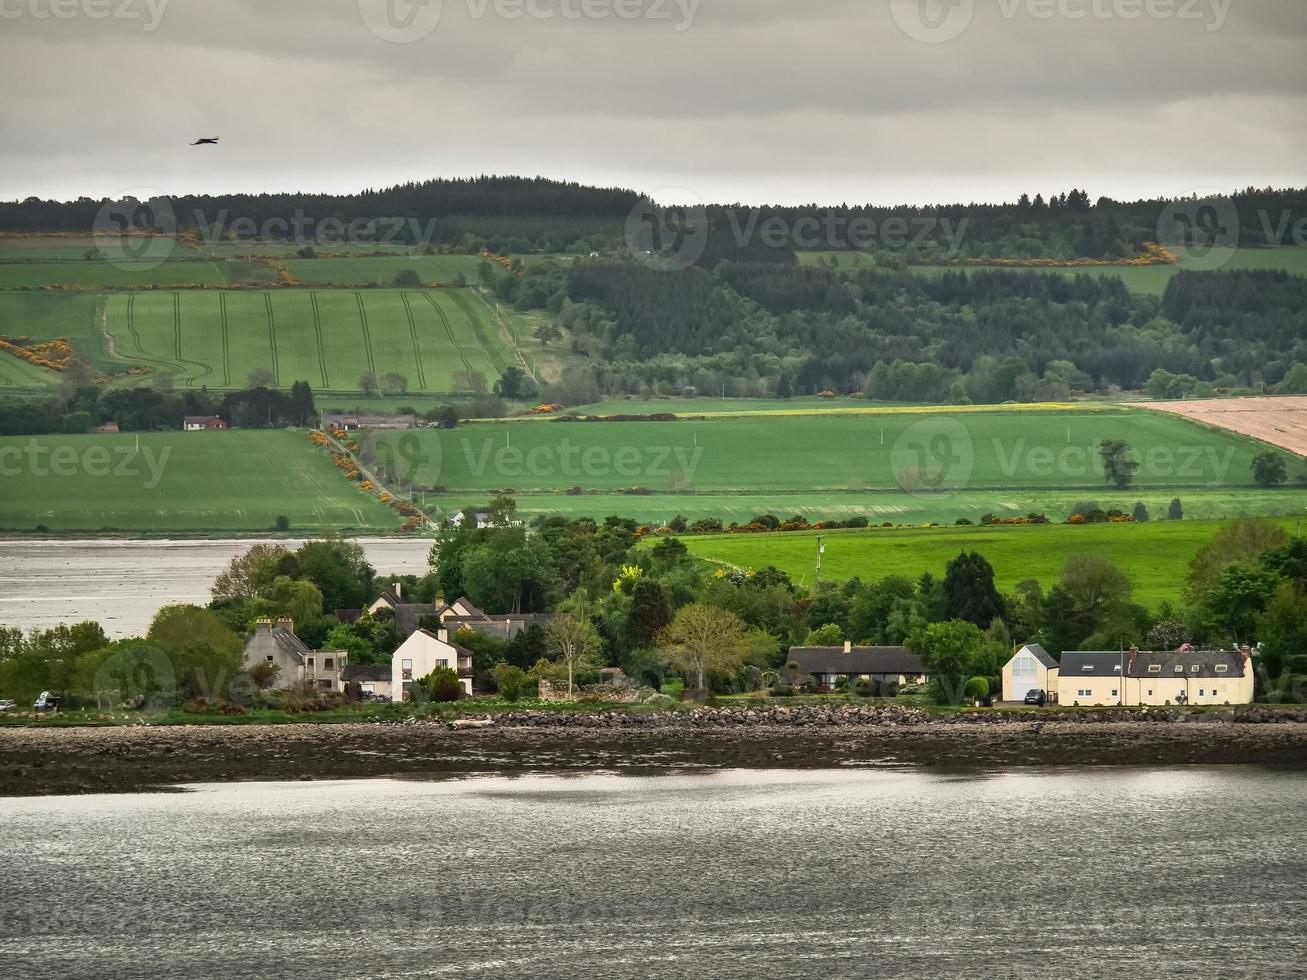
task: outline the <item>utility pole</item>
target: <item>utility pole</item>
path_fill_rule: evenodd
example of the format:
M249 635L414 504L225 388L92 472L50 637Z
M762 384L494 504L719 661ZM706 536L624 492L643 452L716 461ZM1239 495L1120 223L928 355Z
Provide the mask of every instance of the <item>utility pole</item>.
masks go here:
M816 540L817 542L817 550L816 567L813 591L815 595L820 582L822 566L822 560L825 548L822 535L818 535Z

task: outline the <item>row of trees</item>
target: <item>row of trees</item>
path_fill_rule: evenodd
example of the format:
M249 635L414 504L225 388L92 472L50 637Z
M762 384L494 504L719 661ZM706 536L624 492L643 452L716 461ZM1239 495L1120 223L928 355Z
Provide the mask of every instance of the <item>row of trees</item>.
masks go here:
M1072 555L1052 582L1024 580L1008 593L997 587L994 567L978 552L961 552L938 575L867 577L803 589L777 569L727 570L696 561L674 536L638 549L634 522L549 519L529 535L517 522L511 498L493 503L488 527L446 529L433 546L429 573L401 579L405 597L417 603L462 594L490 612L553 612L549 627L528 629L510 642L466 631L454 638L472 651L477 690L520 690L535 677L576 688L610 665L656 688L674 671L691 687L707 691L752 690L790 680L790 646L840 644L906 645L920 654L943 700L985 695L1017 643L1038 642L1050 651L1250 644L1259 650L1258 665L1270 679L1307 673L1307 542L1289 536L1274 522L1251 520L1230 524L1193 558L1181 602L1148 609L1136 601L1131 577L1103 555ZM365 607L378 585L357 544L323 539L294 550L259 544L233 562L216 581L211 606L163 609L145 637L111 644L94 623L37 632L0 631L0 690L22 698L45 689L81 692L106 671L154 673L174 679L177 697L209 698L241 673L240 650L257 617L291 618L299 635L313 648L348 650L353 663L386 663L398 643L393 624L384 614L341 624L336 609Z

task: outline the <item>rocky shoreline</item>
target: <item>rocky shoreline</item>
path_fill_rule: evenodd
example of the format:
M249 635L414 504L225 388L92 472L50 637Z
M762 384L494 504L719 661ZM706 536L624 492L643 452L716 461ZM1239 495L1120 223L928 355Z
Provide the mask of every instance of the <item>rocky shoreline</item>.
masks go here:
M654 714L517 712L450 723L412 721L389 724L0 729L0 797L154 791L199 782L318 780L373 778L452 778L492 774L615 772L645 774L733 768L806 769L887 766L981 769L1033 766L1165 766L1255 764L1307 768L1307 712L1249 707L1218 713L1171 710L1051 714L1034 720L1029 713L990 712L942 717L913 709L847 706L837 708L797 707L760 709L702 709Z

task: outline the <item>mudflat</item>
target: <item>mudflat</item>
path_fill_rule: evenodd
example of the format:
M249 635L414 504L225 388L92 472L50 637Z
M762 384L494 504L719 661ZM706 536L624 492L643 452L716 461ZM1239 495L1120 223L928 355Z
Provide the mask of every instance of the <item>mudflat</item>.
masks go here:
M200 782L323 780L395 777L433 779L493 774L620 772L634 774L739 768L770 769L822 769L870 766L965 768L1040 766L1274 765L1307 768L1307 724L1160 723L1137 721L1037 721L969 725L938 722L903 726L876 724L800 727L772 724L714 727L537 727L494 723L482 728L455 728L443 723L312 725L0 729L0 796L141 792Z

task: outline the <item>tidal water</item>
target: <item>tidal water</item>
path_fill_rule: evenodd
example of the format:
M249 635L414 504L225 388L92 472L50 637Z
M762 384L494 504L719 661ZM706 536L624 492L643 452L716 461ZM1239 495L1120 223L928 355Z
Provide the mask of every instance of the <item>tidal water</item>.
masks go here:
M144 978L681 977L1302 977L1307 968L1307 777L1249 769L1052 771L950 776L907 771L727 772L709 775L486 778L444 783L382 782L204 785L180 794L0 800L0 972L7 976Z
M0 540L0 625L31 629L89 620L98 621L112 638L144 634L159 607L181 603L207 604L213 582L234 556L241 554L258 541L251 539L176 540ZM359 539L370 561L379 574L425 574L430 542L419 539ZM299 547L300 541L284 541L289 548Z

